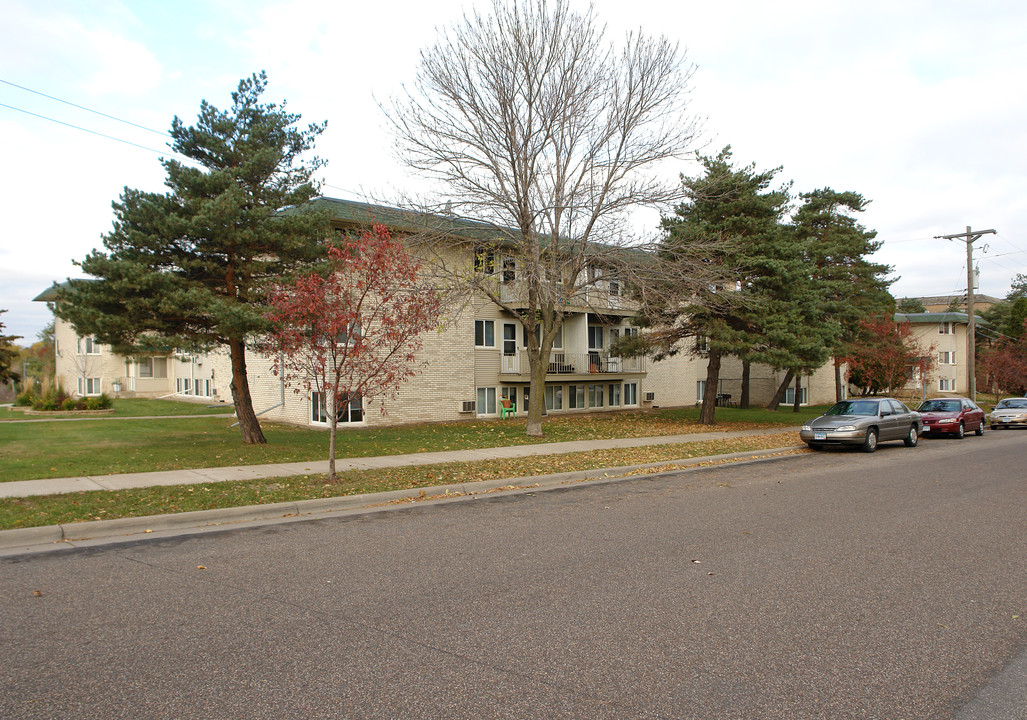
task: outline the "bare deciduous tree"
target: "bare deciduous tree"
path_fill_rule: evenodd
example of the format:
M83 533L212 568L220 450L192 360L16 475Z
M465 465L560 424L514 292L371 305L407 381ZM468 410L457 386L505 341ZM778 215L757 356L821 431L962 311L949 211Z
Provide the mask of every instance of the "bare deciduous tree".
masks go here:
M582 14L571 11L566 0L495 0L490 12L467 15L423 52L415 85L384 109L396 131L401 157L412 167L441 182L438 210L490 224L489 242L476 245L473 262L452 263L454 255L437 236L424 242L449 264L439 269L519 318L527 344L531 388L526 433L540 436L545 380L553 342L567 314L587 311L596 296L608 297L613 272L624 264L626 248L639 246L627 228L626 212L640 206L664 207L680 197L680 184L660 178L657 166L664 160L682 157L695 140L698 125L688 109L692 67L682 49L665 39L630 33L619 47L609 41L591 9Z

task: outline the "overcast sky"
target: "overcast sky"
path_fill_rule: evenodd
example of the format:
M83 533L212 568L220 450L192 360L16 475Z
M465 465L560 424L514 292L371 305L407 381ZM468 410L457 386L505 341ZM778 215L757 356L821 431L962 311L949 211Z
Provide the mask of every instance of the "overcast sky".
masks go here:
M1003 297L1014 275L1027 272L1027 8L1022 0L824 2L595 0L597 14L615 41L631 28L666 35L686 48L696 66L692 111L705 119L707 154L731 144L737 165L755 162L760 170L783 166L779 179L793 180L796 193L822 187L859 192L872 201L861 221L885 242L875 259L895 266L895 296L952 294L966 291L965 243L932 238L966 229L996 229L973 245L981 273L979 293ZM174 115L192 125L203 98L223 109L240 78L265 68L269 75L268 101L284 100L307 121L329 121L316 151L330 162L323 172L324 194L348 199L388 198L417 187L417 179L396 160L376 99L387 100L414 77L419 49L434 41L437 28L456 23L464 9L486 3L458 0L367 2L232 0L153 2L6 0L0 28L0 124L3 163L0 192L4 221L0 236L0 310L7 330L31 340L50 319L45 305L30 300L54 282L79 275L72 261L82 259L112 226L111 204L125 186L162 192L166 132ZM666 170L669 179L699 172L688 159ZM639 214L637 224L656 225L656 215ZM142 126L129 125L66 103L70 103Z

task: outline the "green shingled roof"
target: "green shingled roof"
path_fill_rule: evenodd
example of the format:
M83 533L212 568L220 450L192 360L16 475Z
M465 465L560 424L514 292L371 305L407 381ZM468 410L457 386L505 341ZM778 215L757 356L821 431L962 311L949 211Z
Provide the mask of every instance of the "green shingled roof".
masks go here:
M327 209L336 223L349 226L365 227L376 224L384 225L395 231L406 233L445 233L473 239L492 238L505 235L509 236L514 231L491 224L439 214L407 210L391 207L325 197L319 197L309 204L315 209Z
M968 317L966 313L952 312L926 312L922 313L895 313L894 318L895 322L908 322L915 324L942 323L947 322L968 323ZM985 323L979 316L975 314L975 323Z

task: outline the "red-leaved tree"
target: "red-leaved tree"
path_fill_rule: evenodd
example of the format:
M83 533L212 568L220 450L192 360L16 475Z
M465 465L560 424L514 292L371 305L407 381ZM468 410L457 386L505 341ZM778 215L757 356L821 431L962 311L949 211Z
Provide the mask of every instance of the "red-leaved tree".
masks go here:
M335 459L337 426L341 414L364 412L364 404L377 404L384 415L386 399L394 398L400 385L418 373L416 354L422 349L422 333L439 325L442 309L442 294L419 273L420 266L384 226L378 225L356 237L347 235L326 243L329 271L307 274L273 289L268 317L274 328L263 344L263 350L276 356L274 372L282 374L286 383L317 393L330 427L328 481L337 480Z
M1002 392L1020 395L1027 391L1027 339L1009 339L986 351L981 363L982 369L986 375L989 382L985 386L994 388Z
M864 395L899 389L909 381L916 372L923 379L931 368L934 345L924 349L918 345L913 337L910 323L896 323L887 315L866 317L860 321L856 337L850 341L843 361L848 364L848 379L850 383L860 387Z

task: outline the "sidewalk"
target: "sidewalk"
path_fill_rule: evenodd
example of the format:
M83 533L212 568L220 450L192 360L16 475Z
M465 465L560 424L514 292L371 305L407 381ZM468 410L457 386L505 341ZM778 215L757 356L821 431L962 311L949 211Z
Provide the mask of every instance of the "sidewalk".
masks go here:
M306 462L190 469L97 476L85 476L19 481L0 483L0 498L10 498L89 491L206 483L328 473L328 460ZM572 453L612 448L625 448L684 443L795 431L799 428L775 428L745 431L714 432L655 437L591 440L438 452L356 458L336 458L337 472L359 470L526 457Z
M570 471L546 475L439 485L429 488L414 489L149 516L75 522L69 524L0 530L0 558L27 553L46 552L132 541L144 538L152 539L300 521L314 517L325 517L388 511L405 507L408 502L450 503L473 500L489 492L532 493L565 487L577 481L615 482L632 472L651 469L658 474L669 465L695 467L714 462L759 461L773 459L796 446L591 470ZM216 468L0 483L0 497L24 497L37 494L213 482L327 472L327 461ZM643 438L584 441L337 460L337 470L380 468L559 454L611 448L625 448L693 442L793 431L798 428L777 428L746 431L706 433Z

